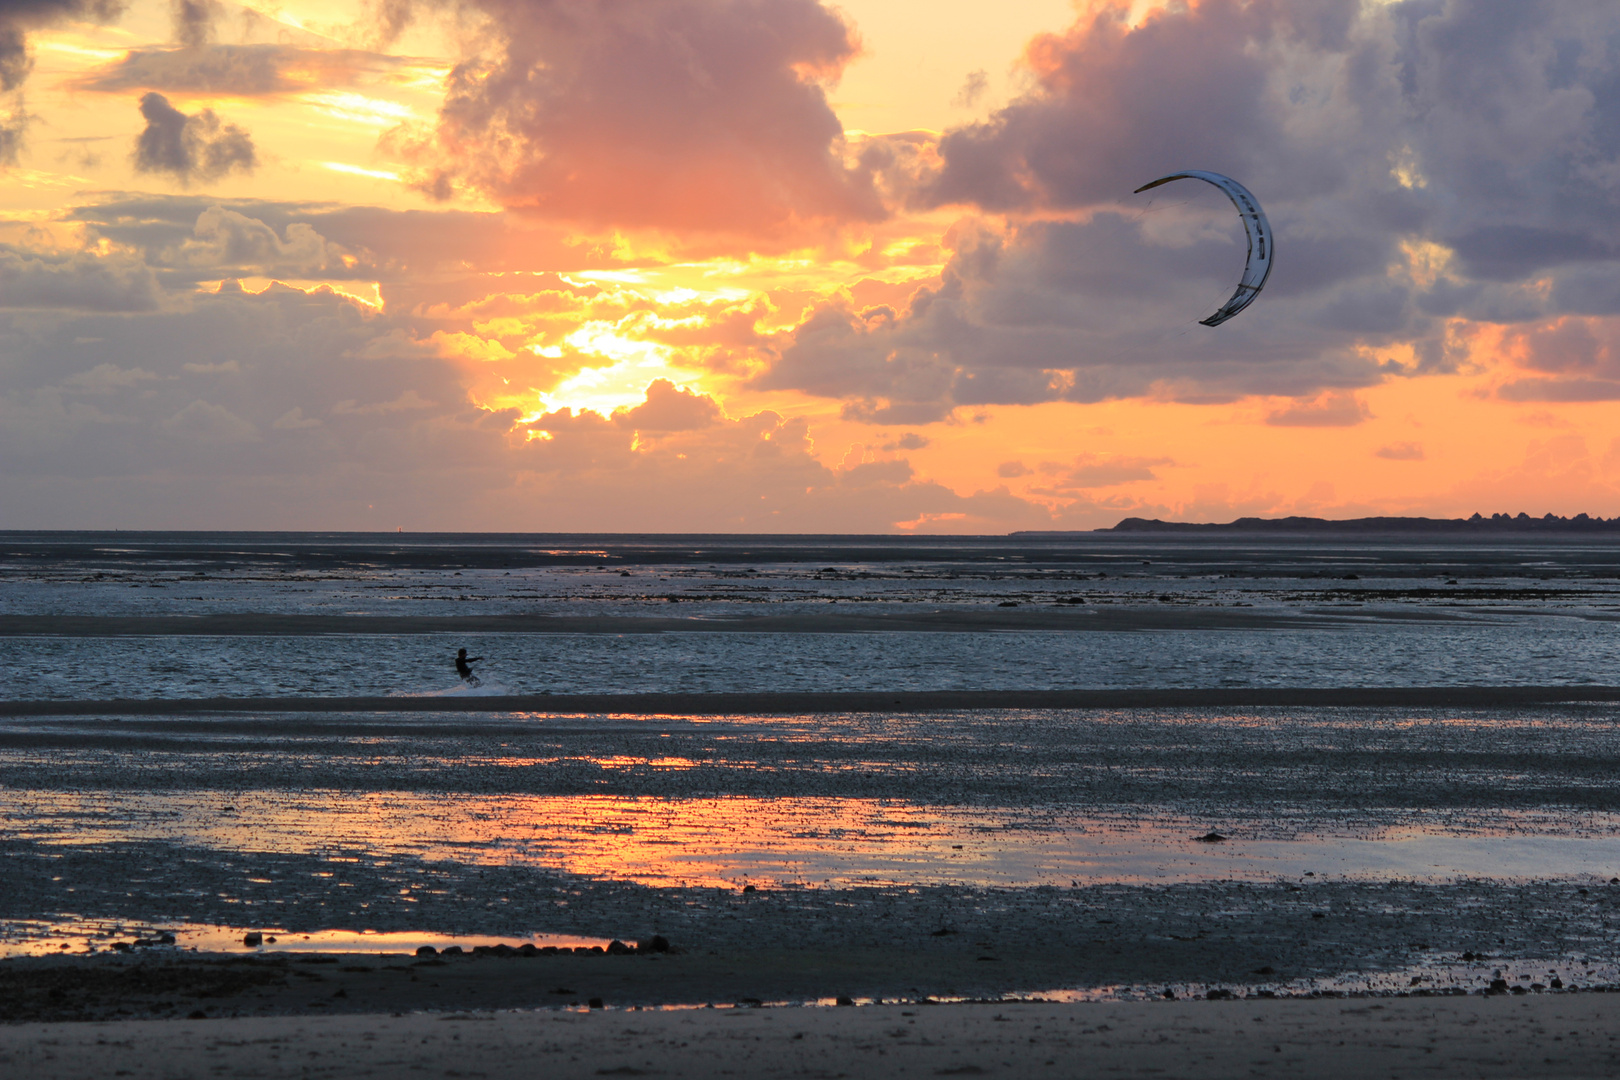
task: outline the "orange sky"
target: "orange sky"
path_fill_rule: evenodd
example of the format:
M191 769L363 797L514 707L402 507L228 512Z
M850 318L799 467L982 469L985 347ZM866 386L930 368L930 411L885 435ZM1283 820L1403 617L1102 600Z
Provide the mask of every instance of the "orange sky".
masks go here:
M393 34L376 3L197 4L189 23L168 0L133 0L117 18L78 0L22 25L32 65L0 98L11 150L0 212L0 526L971 532L1107 526L1128 515L1216 521L1249 514L1620 513L1620 185L1615 60L1579 44L1620 17L1597 4L1528 27L1463 0L1406 31L1379 4L1210 1L1183 6L896 0L585 4L498 0L421 7ZM1235 284L1244 251L1235 216L1218 192L1187 182L1137 197L1130 188L1177 168L1217 168L1245 181L1272 213L1279 259L1266 293L1225 327L1197 326Z

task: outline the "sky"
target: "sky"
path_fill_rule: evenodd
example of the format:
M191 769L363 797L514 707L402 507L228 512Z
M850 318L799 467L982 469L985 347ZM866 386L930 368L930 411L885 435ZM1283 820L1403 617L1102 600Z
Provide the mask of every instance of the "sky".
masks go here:
M846 0L0 0L0 528L123 528L972 533L1109 527L1125 516L1222 521L1248 515L1620 514L1620 7L1611 0ZM1247 249L1236 211L1216 188L1188 180L1133 195L1147 181L1190 168L1228 173L1256 194L1274 227L1276 266L1259 300L1219 328L1198 324L1233 292Z

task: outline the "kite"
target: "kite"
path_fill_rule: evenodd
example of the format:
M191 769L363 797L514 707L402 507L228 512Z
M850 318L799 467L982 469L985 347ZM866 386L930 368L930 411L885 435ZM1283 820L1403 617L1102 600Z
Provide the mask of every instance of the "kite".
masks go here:
M1271 271L1274 245L1269 223L1257 200L1242 184L1226 176L1213 172L1192 170L1163 177L1136 189L1137 194L1179 179L1201 179L1221 189L1231 200L1238 211L1247 235L1249 250L1242 276L1233 296L1211 316L1199 321L1204 325L1214 327L1233 317L1253 302L1265 284Z

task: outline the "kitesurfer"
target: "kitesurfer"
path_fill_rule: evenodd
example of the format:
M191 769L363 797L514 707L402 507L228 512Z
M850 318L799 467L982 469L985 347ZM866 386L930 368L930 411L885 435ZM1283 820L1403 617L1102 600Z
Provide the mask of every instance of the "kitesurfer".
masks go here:
M476 686L479 682L470 665L483 659L482 657L467 657L467 648L459 648L455 661L455 666L459 676L465 681Z

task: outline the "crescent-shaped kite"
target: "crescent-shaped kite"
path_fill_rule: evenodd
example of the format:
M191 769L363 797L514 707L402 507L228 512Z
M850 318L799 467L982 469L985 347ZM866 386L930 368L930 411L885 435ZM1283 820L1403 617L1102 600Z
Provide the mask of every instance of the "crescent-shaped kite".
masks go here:
M1247 235L1249 251L1242 276L1233 296L1211 316L1200 321L1204 325L1214 327L1233 317L1253 302L1265 284L1271 271L1274 244L1269 223L1257 200L1243 185L1227 176L1213 172L1192 170L1163 177L1136 189L1137 194L1179 179L1201 179L1219 188L1231 199L1239 213Z

